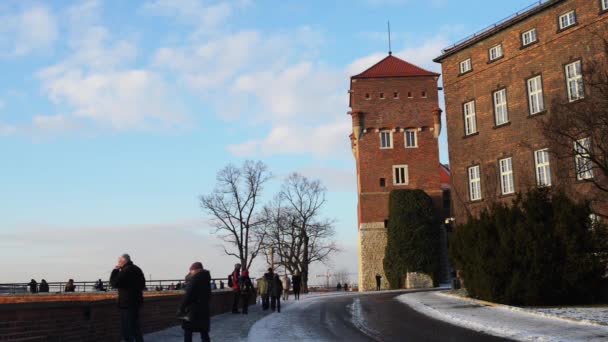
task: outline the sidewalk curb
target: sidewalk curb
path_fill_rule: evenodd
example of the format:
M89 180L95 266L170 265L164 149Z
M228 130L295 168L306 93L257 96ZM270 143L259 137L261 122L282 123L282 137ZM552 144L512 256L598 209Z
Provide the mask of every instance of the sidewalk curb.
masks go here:
M532 311L524 308L491 302L472 298L464 297L444 292L437 292L437 295L442 296L448 297L454 299L458 299L480 305L506 309L507 310L519 312L527 314L534 316L553 319L583 325L588 325L602 327L607 327L608 325L586 320L581 320L544 313Z

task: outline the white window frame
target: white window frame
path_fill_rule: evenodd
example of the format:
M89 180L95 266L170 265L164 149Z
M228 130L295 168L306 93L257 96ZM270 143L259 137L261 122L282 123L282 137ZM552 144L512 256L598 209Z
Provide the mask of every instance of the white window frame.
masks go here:
M493 92L493 96L495 116L495 125L498 126L505 124L509 122L508 110L507 95L506 88L504 88Z
M576 24L576 15L575 10L572 10L559 16L559 26L560 30L563 30L572 26Z
M534 43L538 40L536 27L527 31L522 33L522 44L524 47L530 45Z
M551 172L549 154L548 149L543 149L534 151L535 170L537 183L537 187L549 187L552 185L551 180Z
M499 44L489 49L489 60L492 61L496 60L502 57L503 57L503 53L502 44Z
M463 74L472 70L472 62L471 58L469 58L465 60L460 62L460 74Z
M404 133L405 147L408 148L418 148L417 129L406 129ZM410 140L408 137L408 133L411 134L413 134L413 145L410 145Z
M476 119L475 104L475 100L467 102L463 105L464 117L465 131L465 135L471 135L477 133Z
M605 10L608 10L608 0L602 0L601 2L603 12Z
M392 130L382 130L379 132L380 144L380 149L392 149L393 147L393 134ZM388 133L389 137L389 142L388 140L389 145L388 146L384 146L383 141L383 135Z
M538 75L527 80L527 87L529 107L529 111L530 115L534 115L543 112L545 108L543 89L543 85L542 76Z
M398 186L405 186L409 184L409 182L408 165L394 165L393 168L393 185Z
M506 195L513 194L515 191L513 173L512 157L508 158L500 159L499 162L500 177L501 185L501 191L502 195Z
M593 171L593 166L588 153L591 147L591 140L588 136L587 138L580 139L574 142L575 158L575 164L577 180L586 180L594 178Z
M580 60L578 60L565 66L565 72L567 89L569 102L573 102L584 98L584 87L582 71L582 64Z
M469 191L469 195L470 201L477 201L482 199L481 191L481 187L480 166L476 165L468 168Z

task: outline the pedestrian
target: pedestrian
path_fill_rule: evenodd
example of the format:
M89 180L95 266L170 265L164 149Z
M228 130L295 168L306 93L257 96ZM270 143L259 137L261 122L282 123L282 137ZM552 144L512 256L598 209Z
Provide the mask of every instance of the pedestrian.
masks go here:
M375 279L376 277L376 288L378 292L381 288L381 282L382 276L380 274L376 274Z
M176 289L175 284L173 283L171 283L168 289L170 291L175 291Z
M283 288L283 300L288 300L289 296L289 291L291 286L291 282L287 274L285 274L283 278L282 284Z
M216 290L217 288L217 286L214 279L211 284L211 290Z
M180 305L178 316L182 321L182 327L184 331L184 342L192 342L192 337L194 332L199 332L201 336L201 341L206 342L210 341L209 333L210 329L210 308L211 290L210 283L211 277L209 271L205 270L201 262L194 262L190 268L190 278L187 285L185 294Z
M340 282L338 282L336 287L337 289L337 291L341 291L342 290L342 286Z
M145 278L141 269L133 263L128 254L124 254L118 258L118 262L111 274L110 279L110 283L112 287L118 289L118 305L120 310L122 335L125 342L142 342L143 338L140 320L140 310L143 303L143 290L145 287Z
M266 295L262 297L263 301L265 298L266 302L264 306L264 301L263 303L263 307L265 306L265 310L269 309L270 307L270 301L272 290L273 284L274 272L272 268L268 268L268 272L264 274L264 278L267 286L266 291Z
M257 287L258 293L258 295L262 301L262 310L268 310L268 303L269 305L268 296L268 282L265 277L263 277L257 280L258 289Z
M271 308L274 313L276 309L279 314L281 311L281 296L283 291L282 282L278 274L274 274L273 277L271 288Z
M39 292L42 293L48 293L49 291L49 286L45 279L42 279L39 285Z
M99 278L94 287L96 291L106 291L105 287L104 286L103 281L100 279Z
M37 282L33 279L32 278L28 285L29 287L29 291L32 293L37 293L38 291L38 286Z
M292 277L292 285L294 294L294 298L295 300L299 300L300 299L301 281L301 277L299 271L296 271L294 275Z
M182 290L184 287L180 279L176 285L176 290Z
M241 264L235 264L233 272L229 275L228 280L228 285L232 290L233 294L233 298L232 313L237 314L239 313L238 308L240 293L238 282L240 278L240 272Z
M343 289L345 292L348 291L348 284L345 282L343 286Z
M243 271L239 281L240 299L242 303L242 314L248 315L249 298L251 294L254 294L254 290L253 285L249 276L247 268Z
M73 279L69 279L66 285L65 284L64 292L75 292L76 287L75 286L74 281Z

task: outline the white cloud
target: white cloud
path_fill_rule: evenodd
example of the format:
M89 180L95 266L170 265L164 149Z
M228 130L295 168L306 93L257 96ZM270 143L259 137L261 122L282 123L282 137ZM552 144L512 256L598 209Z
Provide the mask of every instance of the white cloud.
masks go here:
M71 129L74 127L73 123L69 122L65 116L59 115L45 116L39 115L32 118L32 124L34 129L38 131L47 132L51 132L56 133L66 131Z
M24 56L34 52L37 52L49 49L58 38L58 30L56 20L53 14L47 7L41 6L36 6L27 8L18 13L12 13L4 16L0 16L0 51L5 51L0 54L13 57Z

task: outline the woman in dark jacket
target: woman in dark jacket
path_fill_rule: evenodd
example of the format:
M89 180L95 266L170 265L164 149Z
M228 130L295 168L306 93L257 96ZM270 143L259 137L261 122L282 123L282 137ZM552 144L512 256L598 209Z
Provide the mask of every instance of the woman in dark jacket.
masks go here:
M280 307L281 309L280 301L283 291L282 281L277 273L276 272L273 276L271 290L270 288L271 294L271 307L272 311L275 311L275 307L278 313L280 313Z
M190 277L186 288L186 292L180 306L178 316L183 320L182 327L184 330L184 342L191 342L192 338L193 332L200 332L202 342L210 342L209 332L210 328L210 300L211 292L210 285L211 277L208 271L203 269L203 265L199 262L195 262L190 268Z

